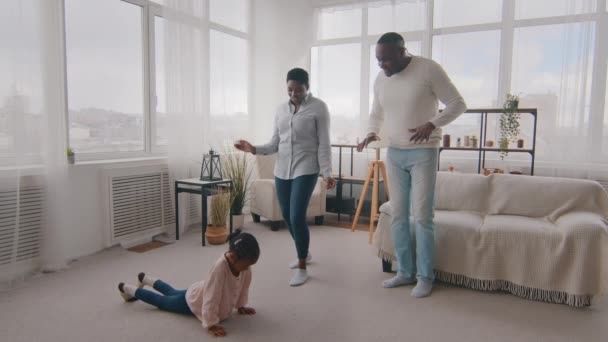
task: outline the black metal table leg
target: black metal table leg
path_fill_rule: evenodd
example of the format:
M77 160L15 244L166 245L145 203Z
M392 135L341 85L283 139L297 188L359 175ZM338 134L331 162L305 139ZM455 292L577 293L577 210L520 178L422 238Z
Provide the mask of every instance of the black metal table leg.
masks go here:
M179 189L177 181L175 184L175 212L176 232L176 240L179 240Z
M207 222L208 218L207 217L207 196L204 188L201 188L201 197L202 195L201 202L202 214L201 218L202 222L202 246L206 246L206 239L205 234L206 236Z

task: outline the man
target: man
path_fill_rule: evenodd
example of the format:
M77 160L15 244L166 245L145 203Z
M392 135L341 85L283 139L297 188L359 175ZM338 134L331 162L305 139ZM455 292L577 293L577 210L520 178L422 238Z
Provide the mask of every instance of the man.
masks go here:
M451 122L466 110L465 102L441 66L432 60L408 54L404 46L404 40L399 34L390 32L381 36L376 45L376 57L383 72L379 73L374 84L374 99L369 121L367 137L356 147L359 152L370 143L381 139L378 136L381 126L386 128L385 136L388 142L387 163L393 221L392 226L393 239L398 265L398 270L396 276L383 282L385 289L417 283L411 293L413 297L422 298L431 294L434 277L434 196L437 170L438 148L441 137L441 127ZM412 211L415 233L415 246L410 231L410 207ZM438 99L446 106L440 113L438 109Z

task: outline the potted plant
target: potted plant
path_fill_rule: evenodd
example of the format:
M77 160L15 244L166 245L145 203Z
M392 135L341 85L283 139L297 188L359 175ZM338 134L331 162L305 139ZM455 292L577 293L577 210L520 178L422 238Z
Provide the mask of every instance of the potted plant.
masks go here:
M251 188L252 167L245 153L237 151L233 149L229 149L225 154L223 161L223 168L225 178L231 179L233 183L233 187L230 198L231 206L231 212L233 216L233 226L235 229L243 227L244 219L243 209L248 204Z
M228 235L226 224L226 218L230 209L230 194L223 192L213 196L210 208L210 215L207 229L205 235L209 244L224 244Z
M503 105L502 113L500 117L500 136L499 143L501 158L502 159L508 155L509 144L516 141L520 133L520 125L519 120L520 114L517 112L519 104L519 96L511 94L507 94L507 98Z
M70 164L75 164L75 155L74 151L70 148L68 147L66 151L67 156L69 165Z

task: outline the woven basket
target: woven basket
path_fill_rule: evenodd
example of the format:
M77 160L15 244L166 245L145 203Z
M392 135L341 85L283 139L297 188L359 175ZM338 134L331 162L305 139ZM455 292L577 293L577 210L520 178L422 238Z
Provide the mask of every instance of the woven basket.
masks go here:
M228 234L226 227L226 226L217 227L215 226L208 226L205 234L206 238L209 243L210 244L217 245L224 244L226 241Z

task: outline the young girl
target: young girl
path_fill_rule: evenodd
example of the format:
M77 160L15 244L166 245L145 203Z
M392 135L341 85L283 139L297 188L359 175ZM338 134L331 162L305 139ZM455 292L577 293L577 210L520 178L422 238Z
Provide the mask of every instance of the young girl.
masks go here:
M143 272L138 274L138 287L120 282L118 286L121 295L127 303L139 299L162 310L195 316L202 321L202 325L214 336L225 336L226 332L219 322L229 318L234 308L238 310L239 314L252 315L256 313L254 309L246 307L248 299L248 291L252 278L251 271L249 267L257 262L260 252L258 243L254 236L238 229L228 236L229 250L220 257L210 271L207 279L193 284L186 290L177 290L161 280L153 278ZM142 288L149 285L163 295Z

